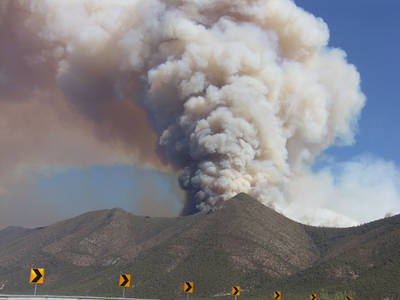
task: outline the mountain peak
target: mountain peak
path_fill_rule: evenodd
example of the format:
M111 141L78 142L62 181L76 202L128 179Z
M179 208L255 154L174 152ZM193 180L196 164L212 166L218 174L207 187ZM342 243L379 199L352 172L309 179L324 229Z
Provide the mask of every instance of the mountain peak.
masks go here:
M5 282L4 293L30 292L31 286L20 284L26 281L27 268L32 265L44 267L46 271L46 283L41 289L43 293L106 295L116 295L119 291L114 279L118 277L120 272L135 272L135 297L144 296L161 297L182 294L182 282L189 279L195 282L197 295L213 295L227 292L232 283L239 284L245 290L275 288L284 285L287 290L311 285L307 289L329 286L339 288L343 285L369 283L368 273L386 269L396 282L400 280L397 270L400 260L397 252L400 233L398 218L391 218L353 228L320 228L303 225L293 221L265 206L247 194L241 193L224 202L216 211L175 218L149 218L133 215L119 208L91 212L48 226L42 230L11 228L0 231L0 283Z

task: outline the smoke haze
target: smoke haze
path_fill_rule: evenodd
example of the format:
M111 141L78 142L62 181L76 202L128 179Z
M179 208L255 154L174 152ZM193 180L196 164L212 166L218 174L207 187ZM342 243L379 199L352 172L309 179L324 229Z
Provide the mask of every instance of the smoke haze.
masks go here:
M316 172L311 169L312 161L331 145L348 145L353 144L357 121L366 99L360 90L360 77L354 66L347 63L345 51L327 47L329 32L326 24L288 0L156 0L90 1L60 0L26 1L1 1L0 8L0 137L0 193L7 194L13 181L26 175L20 173L27 168L50 170L58 166L86 166L119 162L142 164L164 171L178 172L180 185L188 193L185 213L214 209L222 202L241 192L250 194L266 205L299 221L317 225L348 226L383 216L389 212L399 212L400 187L398 173L394 164L373 158L359 158L352 162L330 165ZM376 211L366 210L367 205L381 207Z

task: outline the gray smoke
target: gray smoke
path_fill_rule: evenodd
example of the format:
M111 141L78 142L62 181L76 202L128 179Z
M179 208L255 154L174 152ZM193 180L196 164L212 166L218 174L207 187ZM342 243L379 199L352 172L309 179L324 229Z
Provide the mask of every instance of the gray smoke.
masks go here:
M17 34L15 43L23 43L24 60L30 66L25 76L36 78L27 81L33 86L57 94L57 100L72 109L67 113L90 124L84 126L105 149L117 149L124 157L165 169L160 161L178 171L180 184L188 193L187 210L210 210L239 192L247 192L266 205L300 221L321 225L352 225L364 219L341 212L332 202L351 196L335 193L317 193L326 187L339 192L332 178L332 172L326 169L316 174L309 168L316 156L333 144L347 145L353 143L356 124L365 99L360 90L360 79L355 67L346 62L346 54L341 50L327 47L329 32L324 22L298 7L290 0L123 0L114 1L91 0L85 1L64 0L23 1L2 2L2 20L12 13L20 17L22 24L8 24ZM398 209L399 189L396 181L391 205L388 209ZM12 62L8 69L19 71L20 62ZM34 89L25 83L24 89Z

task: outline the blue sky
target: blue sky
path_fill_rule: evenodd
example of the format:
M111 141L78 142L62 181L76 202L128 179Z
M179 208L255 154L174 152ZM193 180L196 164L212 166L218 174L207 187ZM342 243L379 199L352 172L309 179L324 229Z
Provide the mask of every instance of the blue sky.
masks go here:
M330 29L330 46L342 48L347 54L348 61L356 66L361 76L361 87L368 101L362 112L355 144L351 146L329 148L325 153L338 162L345 162L366 154L400 165L399 142L398 135L399 125L398 116L400 105L398 98L400 88L398 70L400 70L400 41L399 37L400 21L400 0L335 0L295 0L296 4L325 21ZM176 215L182 206L183 196L179 189L175 176L142 168L118 164L120 165L96 166L85 168L68 168L49 175L42 175L32 190L31 203L27 209L39 221L34 224L11 224L14 225L45 225L49 222L96 209L119 207L138 214L151 215ZM42 212L41 207L46 207L46 213ZM144 199L151 199L154 201L140 201ZM171 201L160 201L166 198ZM317 167L323 167L323 163Z
M398 117L400 110L399 96L400 92L399 76L400 64L400 20L399 16L400 6L400 1L392 0L353 0L349 1L343 0L332 1L324 0L296 0L296 4L315 15L321 17L328 25L330 32L329 46L338 47L346 51L349 62L355 65L361 76L361 88L367 98L367 103L362 112L355 144L350 147L332 147L325 152L331 155L339 161L348 160L353 157L367 152L374 155L400 164L400 154L398 150L400 143L398 136L400 125Z
M65 215L75 215L87 211L119 207L140 215L163 216L174 216L181 209L183 196L179 190L177 179L169 174L159 172L144 168L135 167L127 165L111 165L107 166L94 166L87 168L78 169L74 168L66 169L50 176L43 176L39 182L37 191L39 197L47 207L53 207L54 214ZM56 203L62 203L61 208L62 212L58 209Z

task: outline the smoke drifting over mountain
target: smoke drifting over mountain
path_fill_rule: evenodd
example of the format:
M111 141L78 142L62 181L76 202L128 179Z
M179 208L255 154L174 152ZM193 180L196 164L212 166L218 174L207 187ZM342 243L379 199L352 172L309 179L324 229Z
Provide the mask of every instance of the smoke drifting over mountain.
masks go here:
M359 75L354 66L347 63L343 50L327 48L329 33L324 22L299 8L290 0L203 0L43 1L22 1L2 1L0 7L0 35L2 42L0 74L0 96L2 131L8 132L8 124L21 127L19 132L27 136L34 130L44 141L21 139L8 142L7 137L0 142L15 149L20 140L29 144L30 153L15 153L2 147L3 157L12 157L0 162L3 171L18 167L20 163L76 166L121 161L136 161L164 170L170 167L179 172L179 182L188 195L186 212L214 209L221 202L240 192L249 193L263 203L296 219L314 224L349 225L364 220L365 216L346 215L341 206L337 207L331 201L352 198L352 191L320 193L321 199L309 198L327 184L337 190L330 171L314 174L309 168L314 158L332 144L352 144L357 121L365 100L359 86ZM398 181L389 183L393 193L388 210L398 209L399 189ZM7 107L18 115L22 110L28 117L20 122L8 119ZM61 151L54 145L75 147L77 140L83 150ZM31 124L39 124L36 131Z

